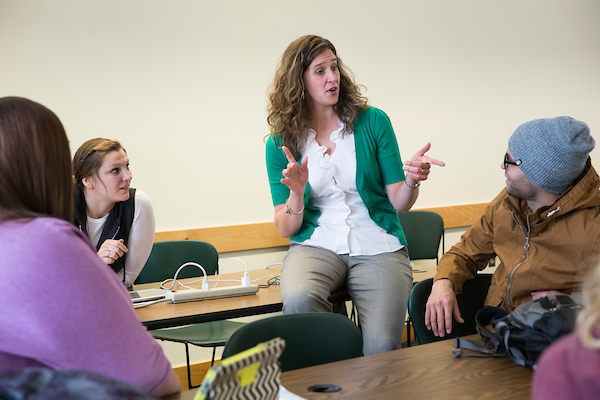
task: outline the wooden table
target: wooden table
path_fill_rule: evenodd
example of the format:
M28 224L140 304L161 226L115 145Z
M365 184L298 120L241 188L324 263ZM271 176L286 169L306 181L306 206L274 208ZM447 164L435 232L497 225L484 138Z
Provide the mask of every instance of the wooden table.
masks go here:
M282 385L292 392L307 399L434 399L529 399L532 370L528 368L519 366L509 358L499 358L455 357L452 353L455 343L454 339L442 341L395 351L286 372L282 376ZM328 393L318 393L308 392L305 388L315 384L334 384L343 388L340 392ZM467 337L480 340L478 334Z
M282 301L278 285L272 285L268 288L261 287L256 294L236 297L206 300L174 304L167 302L158 303L150 306L136 309L136 314L148 329L155 329L221 320L282 311ZM271 269L250 270L249 274L253 284L266 285L269 276L280 272L280 267ZM235 282L223 282L224 280L235 279L239 281L243 273L222 274L218 287L235 285ZM156 282L148 284L135 285L134 290L150 289L160 287ZM201 289L201 281L190 286ZM185 282L193 281L199 278L181 279ZM216 279L216 276L210 276L209 279ZM211 289L215 283L211 282Z
M362 357L285 372L281 376L281 384L288 390L306 399L416 399L450 399L473 400L529 399L532 373L531 369L519 366L508 358L487 358L465 357L455 358L452 352L455 342L454 338L449 340L432 343L375 355ZM342 391L329 393L317 393L306 391L307 387L316 384L333 384L341 387ZM167 398L174 400L192 400L196 390L190 390ZM466 338L480 339L479 335L471 335Z
M416 283L422 280L423 280L434 277L437 271L437 267L422 266L414 265L413 268L413 283Z
M166 302L159 303L146 307L136 309L137 316L148 329L156 329L249 316L281 311L283 306L279 286L273 285L268 288L260 288L256 294L229 298L216 299L174 304ZM276 268L251 270L249 274L253 283L262 285L267 283L268 276L280 272L281 267ZM413 266L413 280L416 282L435 276L436 267ZM135 285L134 290L150 289L160 287L156 282L147 284ZM221 280L235 279L239 281L243 273L222 274ZM237 284L232 282L220 282L218 287L227 286ZM181 279L185 282L193 281L199 278ZM201 281L191 287L201 288ZM215 282L210 282L212 288ZM210 279L217 279L213 275ZM265 278L258 281L254 281L260 278Z

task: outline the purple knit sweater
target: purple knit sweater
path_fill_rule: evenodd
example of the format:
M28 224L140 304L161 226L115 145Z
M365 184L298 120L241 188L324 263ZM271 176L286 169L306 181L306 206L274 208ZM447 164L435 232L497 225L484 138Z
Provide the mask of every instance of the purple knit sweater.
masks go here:
M0 281L2 285L0 305L0 370L11 370L34 366L91 371L153 391L165 384L169 376L171 367L162 350L136 316L128 293L113 271L97 255L88 238L68 222L52 218L35 219L0 222Z
M574 400L600 399L600 351L590 349L584 346L578 336L578 332L573 332L556 342L543 352L537 364L537 368L533 376L532 389L532 400Z

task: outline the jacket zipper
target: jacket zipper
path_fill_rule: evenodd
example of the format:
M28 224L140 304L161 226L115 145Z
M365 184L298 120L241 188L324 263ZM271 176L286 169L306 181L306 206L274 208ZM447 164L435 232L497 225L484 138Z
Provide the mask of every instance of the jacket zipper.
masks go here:
M510 300L509 295L510 288L512 283L512 279L515 272L519 267L521 265L528 259L528 251L530 247L529 241L530 233L530 228L529 215L527 215L527 233L524 228L517 220L513 212L511 212L514 221L522 230L525 236L525 242L524 246L525 252L525 259L518 264L512 271L510 275L509 282L506 292L506 300L508 305L512 307Z

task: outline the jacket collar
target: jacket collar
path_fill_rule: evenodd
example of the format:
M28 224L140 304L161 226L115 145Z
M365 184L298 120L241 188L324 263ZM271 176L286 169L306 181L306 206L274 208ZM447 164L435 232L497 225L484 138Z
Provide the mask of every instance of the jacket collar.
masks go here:
M530 223L533 225L547 221L573 211L600 206L600 178L591 164L591 158L588 157L585 168L580 176L556 201L553 205L540 208L530 213L526 200L509 195L507 195L504 201L504 206L524 220L529 213Z

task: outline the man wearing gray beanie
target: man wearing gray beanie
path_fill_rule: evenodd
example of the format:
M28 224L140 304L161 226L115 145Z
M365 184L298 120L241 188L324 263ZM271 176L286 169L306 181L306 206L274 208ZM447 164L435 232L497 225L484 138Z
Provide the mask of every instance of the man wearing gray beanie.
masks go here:
M592 166L589 154L595 144L587 124L569 117L545 118L524 123L517 128L508 141L508 148L501 166L506 178L506 187L486 208L484 214L440 260L431 293L426 306L425 324L437 337L451 333L453 316L459 323L463 322L456 299L466 280L474 278L477 272L486 268L490 259L497 257L501 261L494 273L484 304L503 308L510 312L520 304L552 294L570 294L579 291L587 270L597 262L600 255L600 179Z

